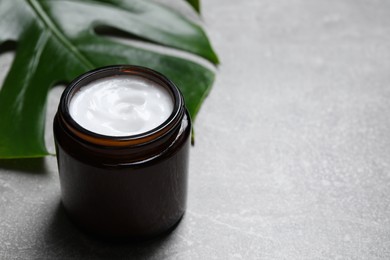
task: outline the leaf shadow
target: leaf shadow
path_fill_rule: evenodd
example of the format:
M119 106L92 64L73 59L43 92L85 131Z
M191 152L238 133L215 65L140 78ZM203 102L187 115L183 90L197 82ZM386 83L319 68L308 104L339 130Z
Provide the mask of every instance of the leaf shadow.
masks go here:
M169 233L151 240L141 242L137 242L125 240L112 240L100 238L84 232L71 222L62 204L59 202L44 233L44 237L46 246L43 250L42 254L50 256L51 254L66 258L70 257L78 259L90 258L95 259L149 259L154 258L166 247L170 240Z
M46 174L47 170L44 158L24 158L22 159L0 159L0 169L11 170L19 172L35 174Z

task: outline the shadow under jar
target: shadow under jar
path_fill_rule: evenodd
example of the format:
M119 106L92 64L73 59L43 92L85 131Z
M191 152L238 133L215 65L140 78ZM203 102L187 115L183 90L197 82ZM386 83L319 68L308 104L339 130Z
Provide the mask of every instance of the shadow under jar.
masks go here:
M86 73L75 79L63 92L57 113L54 120L54 133L63 204L70 218L81 227L95 234L111 237L124 237L138 240L152 237L170 230L179 222L185 211L187 190L188 156L190 143L191 121L182 96L177 87L169 80L161 74L147 68L127 65L118 65L97 69ZM72 118L70 111L71 100L80 89L94 81L105 78L113 78L124 75L136 76L150 80L163 87L169 94L172 99L173 107L172 112L166 120L158 126L146 132L125 136L112 136L99 134L83 127Z

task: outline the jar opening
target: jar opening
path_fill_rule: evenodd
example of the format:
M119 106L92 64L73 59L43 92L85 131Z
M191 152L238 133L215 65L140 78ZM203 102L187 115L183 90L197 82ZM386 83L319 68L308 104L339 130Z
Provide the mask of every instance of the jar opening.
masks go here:
M168 79L160 73L144 67L125 65L117 65L100 68L86 73L77 78L65 89L59 105L59 115L67 128L74 134L80 138L94 144L106 146L122 146L147 143L171 131L179 123L183 113L184 102L181 94L177 87ZM130 80L136 81L135 88L145 85L151 85L152 94L155 98L150 101L151 109L158 109L157 114L158 120L150 123L145 128L145 122L139 121L142 127L135 126L139 131L125 133L124 135L116 133L112 134L108 131L96 131L96 129L87 127L75 115L75 101L80 101L80 109L76 111L82 118L91 117L91 115L86 115L87 111L82 111L85 106L85 100L78 100L80 96L81 91L88 90L98 83L103 81L112 83L119 80L126 81ZM139 96L132 100L140 106L137 108L132 104L120 103L117 108L110 107L110 92L110 88L108 91L99 93L102 100L106 99L109 102L102 102L100 110L96 113L106 113L101 117L110 117L109 110L122 109L119 114L119 119L115 122L119 124L119 128L123 126L120 116L128 116L131 120L131 116L126 113L136 109L132 112L138 113L137 109L144 108L145 100L142 96L142 88ZM114 96L119 103L126 99L125 94L117 92ZM99 127L99 122L92 118L92 123ZM165 115L158 115L159 111L163 111ZM126 96L131 100L133 95L131 94ZM110 115L114 117L118 115Z

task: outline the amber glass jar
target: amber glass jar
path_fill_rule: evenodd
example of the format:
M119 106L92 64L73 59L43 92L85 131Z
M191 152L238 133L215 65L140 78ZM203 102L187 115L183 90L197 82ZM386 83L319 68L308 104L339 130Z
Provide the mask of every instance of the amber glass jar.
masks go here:
M191 122L181 94L177 87L164 76L152 70L143 67L122 65L101 68L85 73L73 81L63 92L54 122L54 133L63 204L70 218L81 227L93 233L108 236L138 239L148 238L162 233L169 230L179 222L185 211L187 188L188 157L191 127ZM137 135L116 137L103 135L92 132L82 127L73 120L69 112L70 101L76 92L82 87L95 80L116 75L135 75L147 78L164 87L171 95L173 102L173 111L167 120L157 127L151 130Z

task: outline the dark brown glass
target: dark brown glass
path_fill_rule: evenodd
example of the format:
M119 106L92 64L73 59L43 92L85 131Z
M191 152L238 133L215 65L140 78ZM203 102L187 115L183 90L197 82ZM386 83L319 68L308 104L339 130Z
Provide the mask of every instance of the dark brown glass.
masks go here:
M172 82L162 75L152 70L137 66L120 65L106 67L88 72L75 79L63 92L57 113L54 120L54 133L63 204L71 219L82 228L96 234L113 237L125 237L135 239L145 239L162 233L169 230L179 222L185 211L186 203L189 147L191 128L191 122L180 91ZM97 79L117 76L119 75L137 75L154 81L167 89L171 95L174 102L173 112L167 120L159 126L147 132L130 136L117 137L101 135L90 131L82 127L73 120L69 112L70 101L75 93L83 86Z

